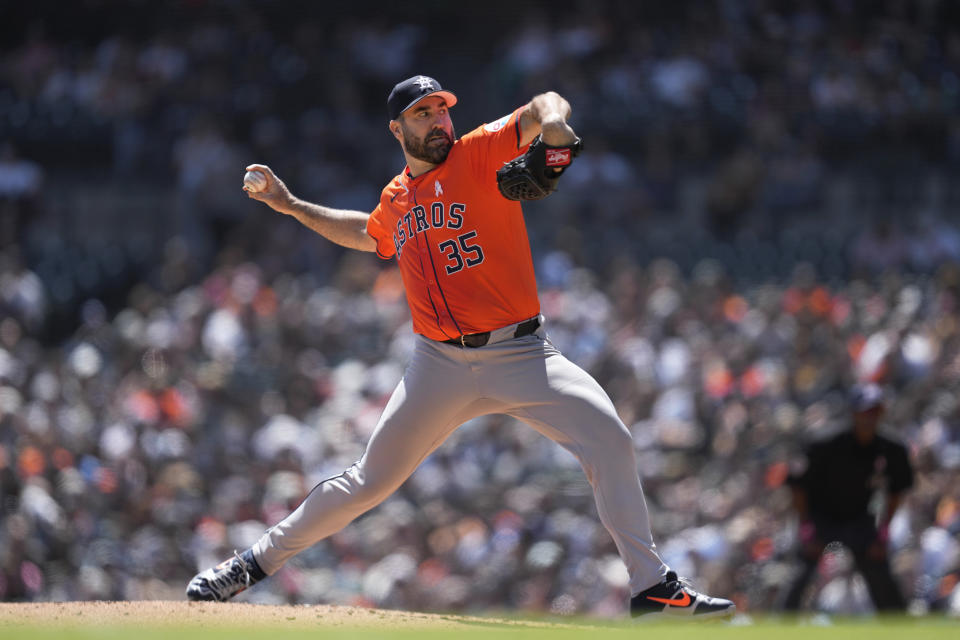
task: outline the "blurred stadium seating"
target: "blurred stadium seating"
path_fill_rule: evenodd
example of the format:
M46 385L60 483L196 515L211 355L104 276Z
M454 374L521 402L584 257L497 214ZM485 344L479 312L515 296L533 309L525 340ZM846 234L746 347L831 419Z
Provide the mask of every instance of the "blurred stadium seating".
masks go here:
M604 384L633 432L657 537L668 562L708 591L733 596L745 610L770 610L787 575L794 533L784 480L802 441L839 425L845 389L857 379L879 380L893 395L889 425L909 443L920 480L892 527L893 568L917 610L960 608L960 226L960 5L951 1L553 2L547 12L494 0L484 16L432 0L418 7L362 1L343 6L223 0L167 3L37 2L6 7L0 31L0 600L179 598L190 574L244 545L287 512L317 481L355 461L403 367L412 336L397 270L369 255L349 254L246 198L240 189L245 164L269 163L300 197L367 211L403 161L386 129L385 97L394 81L427 72L461 96L452 116L461 133L501 115L545 89L568 97L587 147L555 197L526 209L544 308L553 340ZM627 577L594 511L588 486L572 456L520 425L493 415L462 428L384 505L299 558L248 598L265 602L331 602L426 610L516 608L559 613L623 614ZM839 551L823 561L818 607L830 611L868 611L863 584L849 578L849 558Z

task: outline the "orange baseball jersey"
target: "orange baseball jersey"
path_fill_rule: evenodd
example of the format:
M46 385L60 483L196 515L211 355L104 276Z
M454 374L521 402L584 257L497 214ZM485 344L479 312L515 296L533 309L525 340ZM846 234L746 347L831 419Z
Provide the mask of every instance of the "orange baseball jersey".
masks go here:
M377 254L385 260L397 256L415 332L435 340L445 340L467 334L488 331L531 318L540 312L529 242L520 204L502 197L496 183L496 170L523 151L519 145L521 108L495 122L478 127L453 143L446 160L434 169L412 179L407 168L384 188L378 205L367 221L367 232L377 243Z

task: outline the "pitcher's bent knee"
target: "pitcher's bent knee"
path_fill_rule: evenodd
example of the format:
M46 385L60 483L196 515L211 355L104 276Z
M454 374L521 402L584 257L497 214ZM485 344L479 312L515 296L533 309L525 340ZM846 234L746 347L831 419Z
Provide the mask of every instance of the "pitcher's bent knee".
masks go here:
M631 433L619 419L609 419L599 423L594 433L593 443L605 452L611 454L629 452L632 454L633 448L633 438Z
M622 478L624 473L635 473L636 461L632 436L620 420L611 419L596 424L596 428L591 430L589 439L579 442L575 453L590 483L594 484L602 473L609 478Z
M348 490L353 504L363 511L371 509L386 499L402 484L382 474L371 474L359 467L354 467L345 474L351 484Z

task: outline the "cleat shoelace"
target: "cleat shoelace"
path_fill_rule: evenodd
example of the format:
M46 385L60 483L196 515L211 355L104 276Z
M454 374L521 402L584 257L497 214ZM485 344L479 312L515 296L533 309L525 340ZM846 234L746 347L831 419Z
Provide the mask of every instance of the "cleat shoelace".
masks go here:
M250 573L246 563L236 551L234 551L234 561L222 572L216 572L216 577L212 580L208 580L208 586L219 598L223 598L232 594L231 589L237 586L242 582L243 586L240 590L248 588L251 583Z
M690 595L693 601L696 601L697 592L695 591L691 582L685 577L678 576L672 581L667 584L671 585L675 590L672 597L675 598L679 595L685 592Z

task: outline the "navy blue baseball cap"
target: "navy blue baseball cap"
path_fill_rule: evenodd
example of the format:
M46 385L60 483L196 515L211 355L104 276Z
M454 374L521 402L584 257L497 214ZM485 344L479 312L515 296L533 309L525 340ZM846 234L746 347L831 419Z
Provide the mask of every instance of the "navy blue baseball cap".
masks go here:
M421 75L417 75L407 79L395 85L388 98L388 112L391 120L395 120L405 111L413 106L423 98L434 95L438 95L444 99L448 107L454 106L457 102L457 97L452 92L442 89L438 81L433 78Z
M852 390L850 398L853 412L864 412L884 405L884 393L879 385L872 383L856 385Z

